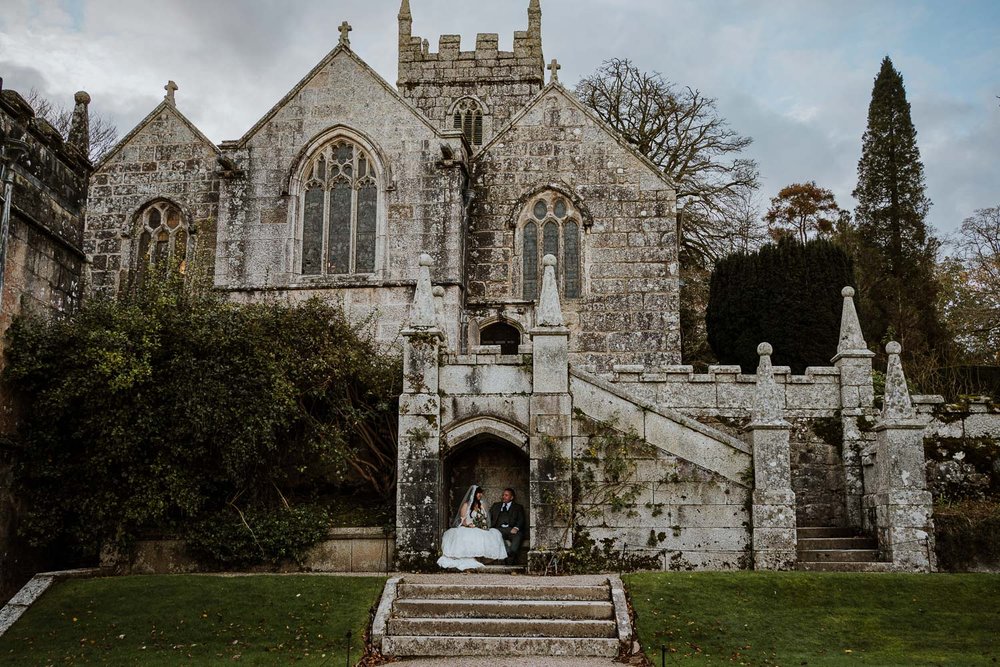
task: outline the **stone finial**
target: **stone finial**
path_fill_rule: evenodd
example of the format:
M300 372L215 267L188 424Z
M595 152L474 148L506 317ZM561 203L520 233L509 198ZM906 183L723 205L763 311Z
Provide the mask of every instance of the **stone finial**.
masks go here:
M901 346L898 342L892 341L887 344L885 349L889 356L886 375L884 401L881 416L883 422L911 420L915 418L915 414L901 362L899 356L901 352Z
M175 98L175 94L179 87L173 80L169 80L163 88L167 91L164 98L167 103L173 106L176 104Z
M843 304L841 326L837 354L842 354L860 351L871 354L864 339L854 302L855 291L851 286L842 288Z
M345 20L339 27L340 34L339 45L346 47L350 47L350 41L349 34L353 29L351 25Z
M548 254L542 259L544 268L541 292L537 309L537 326L563 327L564 323L555 275L555 269L557 261L554 255Z
M427 329L436 328L436 320L434 298L430 278L430 268L433 264L433 260L429 254L420 254L418 276L412 309L410 326L414 328L423 328Z
M539 0L530 0L528 11L528 30L532 37L539 40L541 35L541 9Z
M79 91L74 96L75 105L71 121L68 138L68 142L79 150L85 155L89 155L90 149L89 122L89 117L88 106L91 101L90 95L85 91Z
M775 382L771 357L774 348L768 343L764 342L758 346L757 351L760 358L757 373L757 382L752 414L754 424L767 425L786 426L787 422L783 419L783 410L784 404L782 392Z
M412 19L409 0L402 0L401 5L399 12L398 18L401 20L407 20Z
M555 58L551 62L546 68L551 72L551 82L558 82L559 80L558 72L562 67Z

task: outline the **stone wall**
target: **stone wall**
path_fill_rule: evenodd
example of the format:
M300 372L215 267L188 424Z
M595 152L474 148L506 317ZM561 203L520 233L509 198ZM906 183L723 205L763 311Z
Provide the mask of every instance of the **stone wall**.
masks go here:
M127 287L138 260L139 215L146 205L160 199L170 200L180 208L191 233L196 261L189 269L211 277L213 269L220 182L219 177L218 149L168 100L163 101L101 161L90 182L84 249L92 258L92 286L94 290L115 293Z
M474 200L469 243L468 304L470 321L490 321L502 316L528 331L534 326L534 306L522 298L522 240L518 224L520 214L538 193L553 192L565 197L581 214L581 298L562 300L562 313L570 332L570 361L606 372L615 364L643 363L658 366L680 362L678 259L674 189L651 166L618 141L567 91L556 84L517 117L512 125L473 159Z
M464 273L464 196L466 177L461 139L457 135L443 136L344 45L330 54L239 141L222 143L223 158L233 165L222 182L215 284L237 299L252 300L265 293L292 300L317 296L343 304L356 320L377 312L379 340L388 343L397 340L417 273L417 255L424 251L436 258L435 281L446 288L444 307L451 321L457 323ZM363 145L377 164L379 188L375 273L334 276L303 276L301 270L301 169L314 152L339 136Z
M0 143L16 140L24 143L25 151L12 166L13 181L11 211L3 292L0 296L0 369L3 365L7 331L15 317L24 312L49 317L71 314L79 306L84 282L85 258L82 248L83 223L87 178L92 169L85 148L66 142L48 122L34 115L34 111L16 91L2 89L0 84ZM20 507L11 490L13 479L11 464L6 455L0 461L0 598L7 599L43 565L22 541L14 539ZM15 429L17 417L16 400L4 386L0 386L0 433L9 434ZM78 113L86 114L87 95L79 94ZM3 204L3 185L0 181L0 208Z
M544 62L541 39L541 9L529 10L529 30L515 32L513 51L498 51L498 34L478 34L475 51L461 51L461 35L441 35L438 52L430 52L427 41L412 35L412 18L407 7L399 16L399 71L397 87L404 97L409 100L441 129L452 129L453 124L450 112L455 102L466 96L472 96L484 106L483 138L486 143L544 86Z

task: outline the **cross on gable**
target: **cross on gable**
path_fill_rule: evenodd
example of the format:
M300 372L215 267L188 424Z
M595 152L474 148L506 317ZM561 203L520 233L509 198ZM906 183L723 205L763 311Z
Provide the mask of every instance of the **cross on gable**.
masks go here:
M167 92L164 99L171 104L175 104L175 93L179 88L176 83L172 79L163 87Z
M346 20L339 26L340 36L340 44L344 46L350 46L349 31L350 33L353 29L350 24Z
M558 62L557 59L553 59L549 65L548 64L548 69L551 73L551 81L555 82L559 81L558 72L561 68L561 66Z

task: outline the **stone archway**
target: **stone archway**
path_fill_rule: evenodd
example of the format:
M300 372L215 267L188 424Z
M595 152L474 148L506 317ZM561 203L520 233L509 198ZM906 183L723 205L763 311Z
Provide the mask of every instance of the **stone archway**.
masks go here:
M448 452L443 463L441 529L446 529L468 487L476 483L486 489L486 505L499 501L504 487L515 488L517 502L524 506L526 518L531 516L529 486L530 468L528 455L519 447L511 442L492 433L487 432L473 436ZM526 540L521 550L527 550Z

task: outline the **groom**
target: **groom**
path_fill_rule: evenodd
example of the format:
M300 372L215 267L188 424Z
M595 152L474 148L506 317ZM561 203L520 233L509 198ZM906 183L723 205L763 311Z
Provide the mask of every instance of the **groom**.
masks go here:
M514 565L525 533L525 515L523 506L514 502L515 496L514 489L507 488L502 492L501 501L493 504L490 510L491 527L498 529L507 543L507 557L504 562L508 565Z

